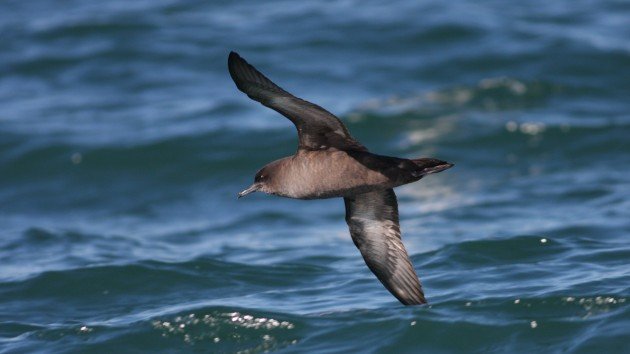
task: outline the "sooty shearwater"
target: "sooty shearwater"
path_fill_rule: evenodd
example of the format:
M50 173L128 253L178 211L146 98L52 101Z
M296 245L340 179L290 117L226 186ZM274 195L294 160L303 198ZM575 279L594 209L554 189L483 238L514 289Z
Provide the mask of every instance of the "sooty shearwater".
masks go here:
M299 143L295 155L277 160L266 165L256 173L254 183L238 194L239 198L257 191L289 198L306 199L316 199L338 197L344 198L347 222L353 242L361 253L368 267L391 293L404 305L414 305L427 303L421 285L401 239L397 201L393 188L419 180L426 175L441 172L454 165L447 162L432 158L405 159L374 154L351 136L342 122L334 115L319 106L296 97L275 84L236 53L231 51L228 60L229 72L238 89L253 99L287 117L297 128Z

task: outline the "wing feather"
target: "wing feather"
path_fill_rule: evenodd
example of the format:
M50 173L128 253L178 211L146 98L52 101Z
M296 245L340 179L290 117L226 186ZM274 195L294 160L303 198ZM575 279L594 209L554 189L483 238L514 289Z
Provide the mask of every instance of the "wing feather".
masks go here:
M396 195L392 189L387 189L344 198L346 209L346 220L349 226L351 236L356 246L360 251L368 267L391 293L402 303L406 305L414 305L426 303L421 285L401 239Z
M367 151L364 147L351 136L344 125L336 116L319 106L294 96L277 85L270 80L236 53L231 51L228 60L228 67L230 74L238 89L246 94L252 99L278 112L293 122L297 129L299 141L298 148L308 150L320 150L334 148L340 150Z

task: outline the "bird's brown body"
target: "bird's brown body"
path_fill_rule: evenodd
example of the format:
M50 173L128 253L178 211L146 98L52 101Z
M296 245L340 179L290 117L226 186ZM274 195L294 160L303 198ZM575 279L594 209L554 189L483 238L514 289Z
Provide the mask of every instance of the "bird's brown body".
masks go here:
M277 160L267 165L261 172L266 177L265 170L272 166L275 170L268 181L270 194L299 199L317 199L339 197L346 197L377 190L385 190L416 181L422 177L417 174L421 169L412 160L381 156L365 152L351 152L336 150L324 151L298 151L295 155Z

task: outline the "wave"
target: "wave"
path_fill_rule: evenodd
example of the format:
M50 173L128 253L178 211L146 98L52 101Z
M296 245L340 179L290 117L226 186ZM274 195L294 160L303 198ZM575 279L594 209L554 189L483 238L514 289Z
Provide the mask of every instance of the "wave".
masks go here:
M83 322L44 326L35 326L18 323L2 324L3 333L18 333L24 329L31 340L21 344L26 348L36 348L43 341L54 341L46 347L62 349L64 344L102 351L121 347L159 352L186 349L195 351L222 352L260 352L285 349L304 351L360 351L377 349L381 351L414 351L420 348L432 351L449 351L455 349L479 351L497 350L506 351L528 349L583 350L600 346L615 351L623 346L623 323L614 323L609 319L626 317L629 309L624 298L600 296L592 298L552 297L507 301L503 299L488 299L477 302L453 302L433 305L429 307L339 311L301 315L241 307L211 306L199 306L125 323ZM357 336L357 333L372 333L370 337ZM585 334L575 341L575 332ZM600 333L601 327L606 328L606 334ZM514 336L522 340L515 343ZM452 338L467 338L458 341ZM16 341L14 348L21 346Z

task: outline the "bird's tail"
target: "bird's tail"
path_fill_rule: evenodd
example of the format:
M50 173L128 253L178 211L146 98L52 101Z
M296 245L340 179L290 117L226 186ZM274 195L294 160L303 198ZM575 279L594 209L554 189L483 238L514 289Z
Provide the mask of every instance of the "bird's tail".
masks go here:
M412 162L415 163L418 168L419 169L412 174L416 177L419 177L430 174L438 173L450 168L455 165L438 159L430 158L419 158L417 159L411 159Z

